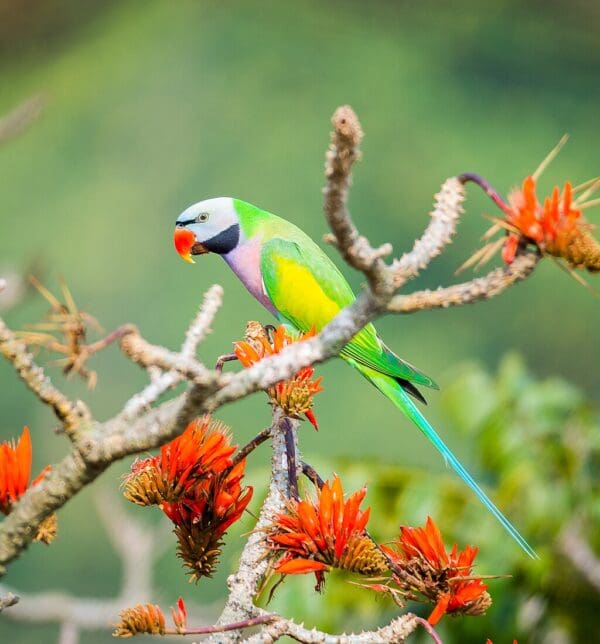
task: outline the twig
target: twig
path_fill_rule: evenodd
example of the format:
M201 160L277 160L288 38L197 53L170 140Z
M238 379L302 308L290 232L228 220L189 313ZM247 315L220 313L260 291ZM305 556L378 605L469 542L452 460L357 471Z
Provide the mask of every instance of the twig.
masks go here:
M390 287L387 268L381 258L392 252L391 244L385 244L377 249L372 248L367 239L360 235L352 220L347 206L348 192L352 179L351 174L353 163L361 157L359 147L363 136L363 132L358 118L350 106L342 106L336 110L332 118L333 130L331 134L331 142L326 154L325 172L327 183L324 189L324 212L334 235L326 237L327 242L334 244L340 251L347 263L366 274L370 286L375 294L385 293Z
M236 353L230 353L219 356L215 364L215 371L222 372L225 363L238 360Z
M222 304L223 296L223 289L220 285L214 284L205 293L197 314L187 331L185 340L181 348L181 352L184 356L193 357L199 345L211 332L211 327L215 317Z
M479 175L474 173L463 173L457 179L463 184L470 182L477 184L494 202L502 211L507 212L507 206L505 202L498 193L491 185L488 181Z
M3 595L0 595L0 612L9 607L13 606L19 602L20 598L19 596L11 592L9 592Z
M260 644L273 642L285 636L289 636L296 641L306 644L391 644L404 642L410 634L414 632L419 624L418 618L414 614L409 613L393 620L387 625L375 630L349 634L344 633L335 635L314 629L309 629L300 624L297 624L292 620L282 618L261 630L261 632L244 640L244 644Z
M62 423L67 434L73 438L82 425L88 424L91 419L91 415L85 404L81 400L74 403L70 401L53 385L40 366L36 364L31 353L27 349L26 343L22 342L6 325L0 318L0 354L11 363L21 378L33 393L45 404L51 407L58 418Z
M220 633L232 631L237 631L259 625L267 624L276 620L280 619L277 615L265 613L255 617L249 618L232 623L211 626L207 626L190 629L186 629L182 632L168 629L164 633L172 635L203 635Z
M594 589L598 593L600 593L600 559L593 551L590 546L580 535L582 527L578 521L574 521L563 530L558 539L558 546L563 554Z
M241 461L247 457L251 452L264 442L271 436L272 428L268 428L264 429L248 443L238 450L233 458L233 466L237 465Z
M185 339L181 348L181 354L191 359L195 356L198 344L208 335L215 316L222 303L223 295L223 288L218 285L213 285L206 292L197 314L187 330ZM132 419L139 415L143 410L148 409L166 392L181 382L182 376L180 372L174 370L163 373L140 392L134 396L125 404L122 415L124 419Z
M463 184L454 176L445 181L434 198L434 207L430 214L431 220L421 237L414 244L412 250L393 262L391 269L394 273L394 283L395 289L400 289L408 280L417 276L420 271L427 267L431 260L440 254L444 248L451 242L461 215L463 211L462 206L465 197Z
M191 382L205 387L216 386L222 382L222 377L218 373L209 370L196 360L181 353L172 352L160 346L148 343L139 333L135 327L130 326L128 331L122 338L120 343L122 349L131 360L144 367L157 366L164 370L177 372L185 379Z
M288 480L288 496L293 499L298 499L298 460L297 455L298 451L296 431L297 427L293 425L290 418L284 417L281 422L280 425L284 433L286 449Z
M433 290L418 291L407 295L396 295L388 305L388 310L395 313L411 313L426 309L443 308L448 308L452 306L463 305L494 297L513 285L529 276L536 266L540 259L540 255L533 252L526 252L516 258L511 265L493 270L485 276L471 280L467 282Z
M427 631L433 641L437 644L442 644L442 641L432 625L426 620L420 617L416 616L415 618L418 623L423 629Z
M0 145L16 137L29 127L41 114L45 105L45 100L43 95L39 94L31 97L15 107L13 110L0 119Z
M312 481L315 486L320 489L324 486L324 481L319 475L317 471L309 464L303 461L301 465L303 474Z

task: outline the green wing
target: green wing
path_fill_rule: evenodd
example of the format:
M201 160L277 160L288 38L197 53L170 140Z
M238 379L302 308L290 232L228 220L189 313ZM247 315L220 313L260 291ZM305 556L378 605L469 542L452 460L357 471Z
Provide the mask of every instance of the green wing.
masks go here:
M319 331L336 316L340 310L354 301L354 294L343 276L331 261L314 242L307 237L302 243L275 238L266 242L261 253L261 272L265 290L279 314L281 321L288 321L302 331L308 331L314 326ZM433 381L390 351L378 337L373 325L369 324L356 335L340 353L341 357L368 367L386 375L425 386L438 388Z

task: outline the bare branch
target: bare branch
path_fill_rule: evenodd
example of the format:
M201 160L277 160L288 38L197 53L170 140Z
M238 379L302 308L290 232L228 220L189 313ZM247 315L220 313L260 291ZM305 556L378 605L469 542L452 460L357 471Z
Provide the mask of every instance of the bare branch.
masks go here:
M181 348L181 354L190 359L194 358L198 345L208 334L214 318L222 303L223 291L221 285L212 285L205 294L196 316L189 327L183 344ZM172 370L162 374L143 390L131 398L126 404L123 411L123 417L132 419L146 409L150 408L164 393L178 384L183 378L179 371Z
M137 329L133 328L121 339L121 348L129 358L138 364L146 368L153 366L165 370L177 372L183 378L195 384L207 387L216 386L227 381L227 377L209 370L196 360L181 353L172 352L160 346L150 344L140 335Z
M431 221L421 237L415 243L412 250L393 263L391 267L395 274L394 283L396 289L404 285L408 279L416 277L421 269L426 268L432 259L440 254L444 248L452 241L460 216L463 211L462 206L465 197L463 184L454 176L445 181L440 190L435 196L434 207L430 215Z
M185 356L193 357L198 346L211 331L211 326L218 311L222 305L223 295L223 290L221 286L215 284L208 289L205 294L196 316L192 322L186 334L185 340L181 348L181 353Z
M120 597L123 605L132 601L144 603L151 600L154 587L152 583L153 564L162 554L165 548L170 542L169 537L171 530L166 522L151 528L146 524L134 519L123 507L121 499L117 499L101 489L95 496L95 505L106 532L122 563L122 581Z
M395 313L412 313L420 310L438 308L446 308L475 302L482 299L489 299L499 294L511 286L524 279L531 274L540 259L538 254L531 252L518 256L510 266L495 269L483 277L477 278L464 283L454 285L450 287L419 291L406 295L396 295L389 303L388 310Z
M55 387L54 387L42 368L36 364L25 343L19 339L0 318L0 354L11 363L21 378L33 393L45 404L51 407L63 425L67 434L73 437L80 426L90 423L91 416L89 411L82 401L71 402Z
M371 293L368 309L370 321L385 311L403 313L430 308L455 306L493 297L531 273L539 258L530 253L517 264L491 273L485 278L478 278L456 286L394 297L394 293L420 272L451 242L461 215L465 195L464 182L475 181L498 204L504 203L486 181L477 175L467 174L447 179L435 197L431 220L423 234L415 243L412 250L387 266L381 259L392 251L388 243L375 250L365 237L361 236L350 216L347 206L347 195L351 180L352 164L361 156L358 147L362 138L362 130L356 115L348 105L337 109L332 118L333 128L330 145L327 151L325 169L326 179L324 210L333 234L326 238L337 247L348 264L363 272L368 279Z
M288 465L286 438L286 430L288 426L293 436L294 447L297 451L297 429L300 421L285 417L279 408L275 408L271 427L272 447L272 472L268 494L263 504L255 529L249 537L242 552L237 572L228 578L229 597L218 622L220 624L226 624L257 616L259 611L253 602L268 569L263 530L272 524L275 516L285 510L285 501L289 496ZM225 638L219 637L218 642L238 641L240 634L232 633Z
M272 428L271 427L264 429L260 432L250 441L236 452L233 461L233 467L247 457L257 447L269 438L271 435Z
M0 145L16 137L29 127L41 114L45 106L45 100L42 94L38 94L21 103L10 112L0 119Z
M19 596L11 592L7 592L6 594L0 596L0 612L9 607L13 606L19 602L20 598Z
M332 118L333 130L331 136L331 143L326 154L325 172L327 183L324 189L324 209L326 216L334 235L326 237L327 241L334 244L348 263L365 274L374 293L384 293L390 287L387 268L381 258L392 252L391 244L386 244L377 249L372 248L368 240L360 235L350 216L347 206L348 192L351 182L351 173L354 162L360 158L359 146L363 136L362 128L357 116L350 106L344 106L337 109Z
M409 613L393 620L390 624L373 631L365 631L355 634L344 634L335 635L323 632L316 629L309 629L290 620L282 618L266 627L258 634L245 639L243 644L256 644L273 642L287 635L297 641L306 644L382 644L401 643L405 641L409 635L413 633L420 624L419 618Z
M600 594L600 559L593 551L588 543L580 536L581 532L581 527L580 523L576 521L566 527L560 535L558 541L558 545L561 552L596 591Z
M29 286L22 276L14 272L6 273L5 271L4 278L0 278L0 313L12 309L24 300L29 290Z
M80 628L73 622L67 621L62 623L59 633L58 644L78 644L79 642Z

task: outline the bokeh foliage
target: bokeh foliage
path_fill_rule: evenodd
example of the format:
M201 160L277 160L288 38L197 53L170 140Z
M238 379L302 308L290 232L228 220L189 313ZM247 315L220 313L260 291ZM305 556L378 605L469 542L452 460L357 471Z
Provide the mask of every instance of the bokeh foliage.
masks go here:
M241 336L246 319L266 317L217 258L201 258L193 268L182 264L170 247L174 217L193 200L224 194L239 196L293 220L318 239L326 229L321 213L322 162L331 111L346 101L355 107L365 127L364 160L357 168L351 205L361 229L376 242L391 241L399 252L423 229L433 193L445 177L467 170L481 172L503 192L520 181L566 131L572 140L544 176L542 185L569 178L578 183L598 172L599 10L596 3L500 0L488 6L475 2L298 2L291 8L282 2L96 2L0 0L0 114L31 94L45 91L48 105L41 119L26 134L0 150L0 268L22 269L36 259L50 284L62 273L79 303L110 329L127 320L136 323L150 340L175 347L206 286L223 283L227 297L215 331L200 351L209 363ZM592 407L598 403L599 301L549 263L531 279L496 300L465 309L383 319L378 325L387 343L442 384L443 395L432 394L428 414L465 461L497 491L495 499L542 553L575 509L592 525L599 520L591 505L596 462L589 461L587 479L578 469L580 450L594 447ZM528 593L548 598L547 615L574 633L587 622L578 613L596 601L574 573L567 584L580 590L564 599L565 569L549 550L539 567L528 563L443 466L424 440L351 370L337 362L321 367L327 389L318 399L319 435L306 428L302 438L304 453L325 473L344 467L360 485L367 480L381 538L392 535L400 521L418 523L430 512L461 541L476 541L482 548L482 572L514 573L513 581L494 581L496 604L488 619L450 623L451 641L482 641L485 634L508 640L525 628L513 622ZM87 490L60 513L61 533L50 554L37 546L11 568L9 582L26 590L62 587L81 595L111 595L118 589L118 566L89 503L94 492ZM34 441L34 470L61 457L66 446L50 432L52 418L33 401L5 364L0 364L1 437L13 436L29 423ZM87 397L99 418L108 418L145 378L111 349L94 361L101 381L91 395L76 381L65 385L72 395ZM487 224L478 215L491 205L472 188L458 240L418 283L433 286L446 281L474 248ZM186 599L207 602L219 597L239 545L236 536L251 525L250 517L233 537L219 578L188 589L173 555L160 561L161 600L168 604L183 590ZM332 582L325 595L330 609L327 627L358 626L390 607L345 584L340 592ZM259 396L221 410L242 443L268 422L268 410ZM555 374L568 381L531 382L525 372L505 362L499 382L487 375L508 349L516 349L539 376ZM320 597L298 597L296 580L283 586L275 602L324 616ZM6 316L13 328L39 318L45 305L32 298ZM584 441L567 450L560 441L577 429L576 421L589 430ZM257 486L264 480L265 453L252 460L250 476ZM109 469L100 485L116 488L121 465ZM40 641L40 631L19 626L19 641ZM0 622L0 636L14 639L15 625ZM456 366L470 360L478 360L484 369ZM345 271L356 288L362 278Z

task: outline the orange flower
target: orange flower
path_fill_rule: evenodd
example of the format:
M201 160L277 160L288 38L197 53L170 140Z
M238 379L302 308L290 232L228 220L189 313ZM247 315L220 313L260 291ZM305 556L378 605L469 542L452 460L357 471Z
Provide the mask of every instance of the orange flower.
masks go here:
M267 390L271 404L281 407L287 416L297 418L304 414L317 430L318 425L312 409L314 395L323 390L320 385L322 378L313 379L314 371L313 367L304 367L298 371L292 379L278 383ZM274 331L272 341L268 338L263 327L259 323L252 321L247 324L246 335L246 341L234 342L234 352L237 357L244 367L249 367L266 357L277 354L292 343L305 340L316 335L316 331L314 327L309 332L301 334L297 339L286 333L285 327L281 325Z
M192 580L211 575L219 557L222 544L222 537L231 524L240 518L251 499L253 491L251 487L242 487L245 464L245 459L234 465L231 457L236 448L230 444L230 435L226 426L206 416L191 423L181 435L161 448L160 455L135 462L124 483L124 496L138 505L158 505L175 525L175 533L178 539L178 554L190 570Z
M131 608L124 609L119 615L120 619L119 623L115 625L114 637L131 637L135 635L145 633L155 635L164 635L166 630L165 625L165 618L159 606L148 603L147 605L138 604Z
M570 182L566 182L561 193L558 186L554 187L551 196L544 199L543 204L539 202L536 193L536 180L531 175L524 180L521 190L514 190L509 196L509 203L505 208L510 232L503 250L503 260L509 264L514 260L521 236L535 243L541 251L559 258L565 258L574 268L581 267L593 271L600 270L600 247L589 233L591 227L582 216L582 210L586 205L581 197L574 200L574 191ZM588 190L584 194L584 198L592 193Z
M208 415L192 421L181 435L161 448L160 455L135 462L132 467L132 472L126 478L124 484L124 495L131 501L140 505L160 504L166 501L175 501L186 494L200 479L215 476L232 465L231 456L237 447L230 444L231 439L226 427L220 422L211 420Z
M550 162L554 159L568 138L564 137L546 157L532 175L525 178L520 189L515 189L509 194L508 203L479 175L468 173L460 176L462 182L472 181L479 185L503 212L506 217L493 219L494 225L483 237L489 241L471 256L460 269L473 265L482 266L502 247L502 258L508 265L513 262L519 249L533 243L541 254L565 260L571 269L583 268L591 272L600 272L600 244L591 234L592 227L581 214L583 210L600 205L600 199L591 198L600 187L600 178L595 178L575 187L567 180L562 191L556 185L550 196L539 201L536 192L536 182ZM493 240L494 235L502 229L507 235Z
M241 482L244 476L245 460L241 460L236 466L219 476L200 481L189 494L181 498L176 502L163 502L160 507L175 525L199 525L209 527L220 536L236 521L241 517L252 496L253 487L242 488Z
M478 551L476 547L468 546L462 551L458 551L456 543L450 552L446 551L439 528L429 516L425 526L417 528L402 526L400 535L392 548L381 546L394 567L393 581L399 586L401 596L411 599L425 598L430 601L435 601L436 605L428 620L433 625L446 613L457 612L474 615L483 614L491 604L491 599L481 578L472 576L473 563ZM383 585L373 589L395 595L394 589Z
M334 476L333 483L326 482L318 493L316 502L309 499L298 501L293 499L289 501L288 511L277 516L267 535L267 542L271 550L281 555L274 571L283 574L294 574L315 573L318 590L324 582L324 572L333 567L368 575L379 574L387 569L385 558L366 532L370 510L359 510L366 493L365 487L354 493L344 502L342 485L338 477Z
M183 598L179 597L177 604L177 609L171 607L172 620L178 633L183 634L186 632L187 626L187 612L185 604Z
M29 430L26 425L17 443L13 441L0 443L0 511L7 516L11 511L13 506L25 492L30 485L34 486L40 482L52 467L48 466L29 484L32 460L32 448Z
M179 597L177 604L177 608L171 607L171 614L175 629L167 628L164 614L159 606L149 603L144 605L138 604L133 607L124 609L120 613L120 621L115 626L114 637L128 638L139 634L164 635L180 635L191 634L187 627L187 610L183 598ZM202 628L195 632L206 630Z
M175 533L178 539L178 555L189 570L191 580L196 581L203 576L211 576L218 561L222 544L222 538L227 529L241 517L252 497L253 487L242 487L242 482L246 460L242 460L234 467L210 478L200 480L188 494L176 502L163 502L160 507L175 525Z

